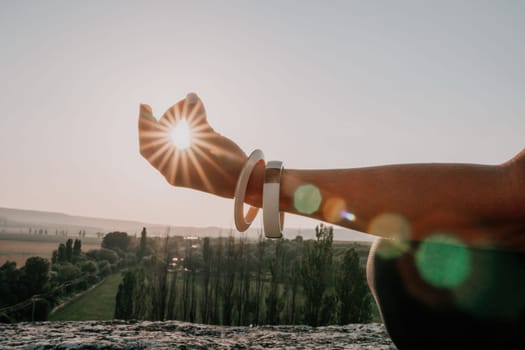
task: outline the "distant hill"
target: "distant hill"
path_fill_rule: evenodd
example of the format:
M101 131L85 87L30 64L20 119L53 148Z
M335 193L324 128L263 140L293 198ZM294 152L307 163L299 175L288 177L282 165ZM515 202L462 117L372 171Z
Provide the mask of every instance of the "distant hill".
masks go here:
M226 236L234 229L215 227L199 227L177 226L162 224L154 224L137 221L87 217L70 215L62 213L6 208L0 208L0 232L13 233L27 233L31 230L48 230L49 234L53 234L57 231L64 231L74 234L85 229L87 236L95 235L99 232L105 233L113 231L124 231L131 235L139 235L143 227L146 227L150 236L165 235L169 227L169 235L187 235L203 237L208 236L212 237L221 235ZM351 241L373 241L375 237L350 230L334 228L334 240ZM285 238L293 238L300 234L306 239L314 238L314 227L310 229L300 228L286 228L285 233ZM248 238L256 238L258 234L257 229L249 229Z

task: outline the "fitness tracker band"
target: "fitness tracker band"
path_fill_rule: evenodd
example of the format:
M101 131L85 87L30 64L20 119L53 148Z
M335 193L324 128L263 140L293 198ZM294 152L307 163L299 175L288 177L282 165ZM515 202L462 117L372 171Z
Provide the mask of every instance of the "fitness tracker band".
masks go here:
M263 220L265 236L268 238L282 238L282 230L284 222L284 213L279 211L280 185L281 175L283 168L282 161L269 161L266 166L265 176L263 190Z

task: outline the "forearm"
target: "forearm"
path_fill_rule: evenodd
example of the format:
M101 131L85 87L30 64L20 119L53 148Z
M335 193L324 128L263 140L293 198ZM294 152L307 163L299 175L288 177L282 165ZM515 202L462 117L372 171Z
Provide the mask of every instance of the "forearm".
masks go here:
M389 236L397 232L381 232L373 229L375 220L385 214L395 215L410 225L410 238L421 239L438 230L450 230L465 235L479 227L501 223L513 223L525 217L524 205L517 205L517 199L511 187L507 169L502 166L495 166L460 164L410 164L338 170L283 170L281 182L280 207L282 211L306 216L365 232ZM251 204L260 207L264 173L264 168L258 167L250 180L247 196L247 201Z

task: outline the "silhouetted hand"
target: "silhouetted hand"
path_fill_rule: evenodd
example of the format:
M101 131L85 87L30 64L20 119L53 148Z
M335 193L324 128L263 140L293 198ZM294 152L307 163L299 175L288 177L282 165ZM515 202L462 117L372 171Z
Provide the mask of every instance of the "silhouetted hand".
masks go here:
M248 157L234 142L214 131L207 121L203 103L195 93L189 93L185 98L174 105L165 112L159 121L153 116L151 106L143 104L140 106L139 125L139 136L140 152L143 157L164 176L171 185L185 187L199 190L225 197L232 198L234 193L236 182L242 168ZM175 128L180 129L175 132L175 137L184 138L182 143L172 137ZM189 140L184 134L189 131ZM188 147L183 149L183 145Z

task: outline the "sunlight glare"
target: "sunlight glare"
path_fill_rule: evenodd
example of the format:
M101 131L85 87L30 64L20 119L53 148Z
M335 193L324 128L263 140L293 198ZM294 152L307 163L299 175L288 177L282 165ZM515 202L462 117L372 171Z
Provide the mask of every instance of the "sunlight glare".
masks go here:
M182 119L171 129L170 133L171 139L176 148L183 150L189 148L191 145L191 132L190 128L186 119Z

